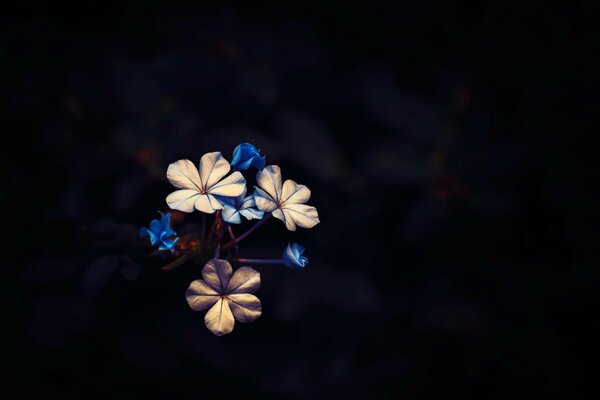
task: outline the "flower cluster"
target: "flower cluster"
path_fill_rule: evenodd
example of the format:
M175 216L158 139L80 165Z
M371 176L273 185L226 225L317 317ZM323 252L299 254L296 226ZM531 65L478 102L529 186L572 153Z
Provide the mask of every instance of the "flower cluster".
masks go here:
M297 227L312 228L320 222L316 208L306 204L312 194L307 187L292 180L283 181L280 167L276 165L265 166L265 157L260 155L260 150L247 142L237 146L233 152L231 164L218 152L203 154L197 168L191 160L179 160L169 165L166 175L168 180L177 190L167 196L166 202L170 209L188 213L199 211L204 214L214 214L214 220L210 228L206 223L206 215L200 232L188 234L179 238L171 226L171 214L161 214L161 220L153 220L148 228L140 228L140 237L150 237L151 244L159 246L157 251L175 256L175 260L163 267L163 271L169 271L191 261L203 265L202 279L192 281L186 293L187 304L195 311L207 310L204 323L213 334L219 336L232 332L235 322L251 322L261 316L261 301L253 294L260 286L260 273L248 266L242 266L234 272L231 264L251 264L255 265L280 264L293 269L304 269L308 264L308 259L303 256L304 248L298 244L288 244L279 259L240 259L238 243L254 232L271 217L281 220L289 231L295 231ZM252 194L248 194L245 178L242 173L252 167L258 170ZM243 220L258 220L245 232L237 237L233 230L233 225L241 224ZM229 237L224 243L225 234Z

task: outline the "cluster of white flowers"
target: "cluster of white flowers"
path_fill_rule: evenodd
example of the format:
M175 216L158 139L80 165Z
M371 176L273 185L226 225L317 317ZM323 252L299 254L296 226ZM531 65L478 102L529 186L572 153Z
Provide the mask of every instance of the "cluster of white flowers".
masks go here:
M267 212L284 222L288 230L295 231L297 226L310 229L320 222L316 208L305 204L309 200L311 193L307 187L292 180L282 181L281 168L276 165L269 165L257 173L256 180L258 186L251 195L246 196L246 180L239 170L227 176L232 167L220 152L210 152L201 157L198 169L190 160L180 160L169 165L167 172L167 178L172 185L179 189L166 197L169 208L189 213L195 210L210 214L223 209L222 218L229 223L237 224L241 222L240 215L248 219L262 219Z
M232 165L218 152L203 154L197 169L192 161L185 159L170 164L167 171L167 179L177 190L167 196L166 201L171 209L191 214L195 210L208 214L215 214L213 226L207 233L204 226L201 233L192 238L186 236L179 238L171 226L171 214L161 214L161 220L153 220L149 228L140 228L140 237L149 237L152 245L159 246L159 251L168 251L177 259L162 269L167 271L190 260L203 260L202 279L194 280L185 294L190 307L195 311L208 310L205 317L205 325L214 334L219 336L232 332L235 322L249 322L256 320L262 313L260 300L253 294L260 286L260 273L247 266L242 266L234 272L231 263L248 264L281 264L293 269L304 269L309 259L303 256L304 248L298 244L288 244L279 259L244 259L228 255L224 257L220 254L234 249L239 257L237 244L272 216L282 221L288 230L295 231L297 227L312 228L320 222L316 208L305 204L310 198L312 192L305 186L290 180L283 182L280 168L276 165L265 166L265 159L253 145L244 143L234 149ZM252 194L247 195L246 180L240 171L252 167L257 168L256 183ZM243 234L236 237L230 224L240 224L243 217L248 220L259 220ZM225 229L230 233L230 241L221 246ZM230 174L232 167L237 170Z

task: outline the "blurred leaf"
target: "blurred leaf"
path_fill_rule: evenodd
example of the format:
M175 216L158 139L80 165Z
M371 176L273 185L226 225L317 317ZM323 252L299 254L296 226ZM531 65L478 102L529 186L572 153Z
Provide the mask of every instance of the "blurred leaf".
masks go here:
M89 297L95 297L110 280L119 264L123 258L123 254L110 254L99 258L88 267L84 274L80 285L83 292L85 294Z
M131 263L126 265L121 268L121 275L127 280L132 281L137 280L141 273L141 267L139 264L135 263Z

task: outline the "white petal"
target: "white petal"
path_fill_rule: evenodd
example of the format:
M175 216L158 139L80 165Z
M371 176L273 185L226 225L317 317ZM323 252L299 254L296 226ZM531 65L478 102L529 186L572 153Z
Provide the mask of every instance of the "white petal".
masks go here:
M201 311L207 309L220 299L219 294L202 280L194 280L190 285L186 293L186 299L190 307L195 311Z
M305 185L301 185L292 180L286 180L283 185L281 204L301 204L305 203L309 200L311 195L311 191Z
M274 217L283 221L286 226L287 229L291 231L295 231L296 229L296 224L294 220L290 215L286 214L281 210L283 209L277 209L272 212L273 217Z
M256 202L253 194L244 198L239 207L239 213L247 219L249 220L254 219L262 219L264 215L264 212L256 209Z
M190 213L194 211L194 204L200 195L198 191L194 190L189 190L186 189L182 190L178 190L174 192L167 196L166 201L169 207L172 209Z
M232 267L227 261L213 258L207 262L202 271L203 278L206 283L219 294L225 294L228 285L232 275Z
M223 219L227 222L231 224L237 224L241 223L241 219L240 214L236 208L230 206L226 206L223 208L222 215Z
M261 189L257 187L255 187L254 197L257 208L262 211L267 212L271 212L279 207L278 206L272 197L267 193Z
M243 215L247 220L258 219L262 219L264 215L264 212L256 209L254 208L247 208L239 210L239 214Z
M205 323L208 329L214 334L218 336L221 336L231 332L234 327L235 321L227 301L220 298L217 303L214 304L207 313L205 317Z
M248 196L243 198L239 203L239 209L243 209L247 208L256 207L256 203L255 200L254 195L250 195Z
M199 173L194 164L189 160L183 159L169 165L167 171L167 178L172 185L179 189L186 189L200 191L202 187L200 179Z
M268 165L263 170L258 172L256 177L257 185L271 196L272 199L278 204L281 195L282 189L282 179L280 167L276 165Z
M200 180L202 183L202 189L207 190L216 183L230 171L230 163L222 156L220 152L212 152L202 155L200 162Z
M252 293L256 291L260 286L261 281L259 272L249 267L242 267L237 269L230 280L226 290L226 294L243 293Z
M196 200L194 205L197 210L206 213L211 214L218 210L223 208L223 206L214 196L210 194L205 194L207 195L202 195L198 196Z
M303 204L286 204L282 210L285 215L286 220L292 218L295 224L303 228L312 228L320 222L318 217L318 213L315 207L310 206Z
M261 302L255 295L247 293L241 294L233 294L228 296L230 309L236 320L240 322L251 322L260 317L262 312L261 307Z
M246 183L245 179L242 174L238 170L229 176L222 180L216 183L209 187L207 191L212 194L231 197L235 197L240 195L243 191L245 187Z
M245 184L242 192L236 199L236 205L238 206L242 205L246 198L247 188ZM248 198L252 198L253 200L253 196L248 196Z

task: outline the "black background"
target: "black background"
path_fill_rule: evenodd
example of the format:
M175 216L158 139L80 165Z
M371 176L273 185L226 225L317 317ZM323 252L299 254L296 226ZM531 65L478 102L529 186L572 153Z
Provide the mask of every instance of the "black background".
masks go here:
M560 7L538 4L398 2L314 2L241 5L193 2L102 2L61 7L49 2L24 2L2 25L3 76L9 118L5 133L18 144L4 144L3 175L5 205L3 298L11 328L5 344L11 357L4 384L24 396L40 393L47 397L276 398L572 398L582 391L587 362L595 361L588 340L598 336L588 325L598 313L589 303L598 290L597 201L591 201L597 171L593 123L598 66L588 57L598 50L598 9L589 2L570 2ZM311 263L305 272L270 266L261 267L263 316L252 324L237 324L232 334L218 338L205 329L202 313L191 312L183 295L190 281L199 277L200 266L189 265L165 274L159 268L169 260L148 256L150 249L135 235L166 207L164 197L173 190L163 176L168 164L183 157L196 161L206 152L219 150L229 159L236 144L248 141L263 149L269 163L281 165L284 177L310 186L322 222L313 229L290 233L275 219L241 245L246 257L277 257L287 242L303 243ZM177 217L176 231L181 232L200 222L199 213Z

